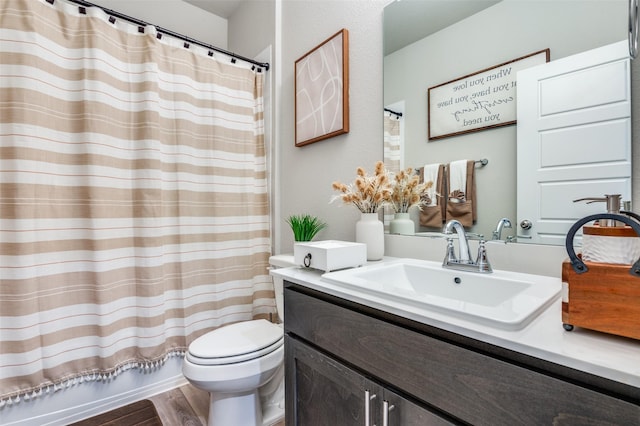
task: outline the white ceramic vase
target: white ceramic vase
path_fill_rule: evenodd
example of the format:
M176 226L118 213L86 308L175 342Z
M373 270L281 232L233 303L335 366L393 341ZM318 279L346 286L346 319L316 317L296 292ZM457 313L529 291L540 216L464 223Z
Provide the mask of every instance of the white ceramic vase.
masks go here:
M415 229L414 222L410 218L410 213L395 213L394 218L390 221L389 226L389 232L392 234L411 235L415 235Z
M361 213L361 219L356 222L356 242L366 244L367 248L367 260L371 261L383 259L384 253L384 226L378 217L378 213Z

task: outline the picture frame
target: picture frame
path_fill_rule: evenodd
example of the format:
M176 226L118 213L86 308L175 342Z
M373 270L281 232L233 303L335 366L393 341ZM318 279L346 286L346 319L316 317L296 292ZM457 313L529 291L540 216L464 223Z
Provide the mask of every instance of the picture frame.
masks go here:
M295 61L295 146L299 147L349 132L349 88L348 33L347 29L342 29L335 34Z
M516 124L516 79L518 71L550 61L550 49L547 48L515 59L432 87L428 89L428 140L435 140L482 130Z

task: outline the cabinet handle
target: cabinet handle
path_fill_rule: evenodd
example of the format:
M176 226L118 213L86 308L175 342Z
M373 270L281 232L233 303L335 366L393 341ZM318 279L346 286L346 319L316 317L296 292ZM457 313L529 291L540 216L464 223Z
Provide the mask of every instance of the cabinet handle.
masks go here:
M370 390L365 390L365 426L370 426L370 401L371 401L376 398L376 394L370 394Z
M389 426L389 412L395 408L394 404L390 406L388 401L384 400L383 403L383 413L382 426Z

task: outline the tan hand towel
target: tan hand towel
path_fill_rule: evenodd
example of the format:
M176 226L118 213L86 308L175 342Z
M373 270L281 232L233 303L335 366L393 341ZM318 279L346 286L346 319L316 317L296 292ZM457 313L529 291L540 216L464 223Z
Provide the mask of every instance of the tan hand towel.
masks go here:
M433 190L422 196L427 198L426 203L420 212L419 221L421 226L430 227L441 229L444 223L445 217L445 204L443 195L446 194L445 189L446 176L444 164L433 164L423 167L420 174L421 178L421 182L430 181L434 182Z
M475 185L475 162L472 160L461 160L450 163L448 169L449 181L448 194L446 206L446 221L454 219L459 220L464 227L470 227L477 221L476 183Z

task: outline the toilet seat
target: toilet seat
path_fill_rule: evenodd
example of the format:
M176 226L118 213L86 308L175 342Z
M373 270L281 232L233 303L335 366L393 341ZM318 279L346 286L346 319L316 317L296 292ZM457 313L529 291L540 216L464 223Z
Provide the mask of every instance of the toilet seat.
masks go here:
M189 362L199 365L223 365L249 361L266 355L280 348L284 343L284 336L282 328L264 319L241 322L224 326L203 335L194 340L190 345L186 357Z

